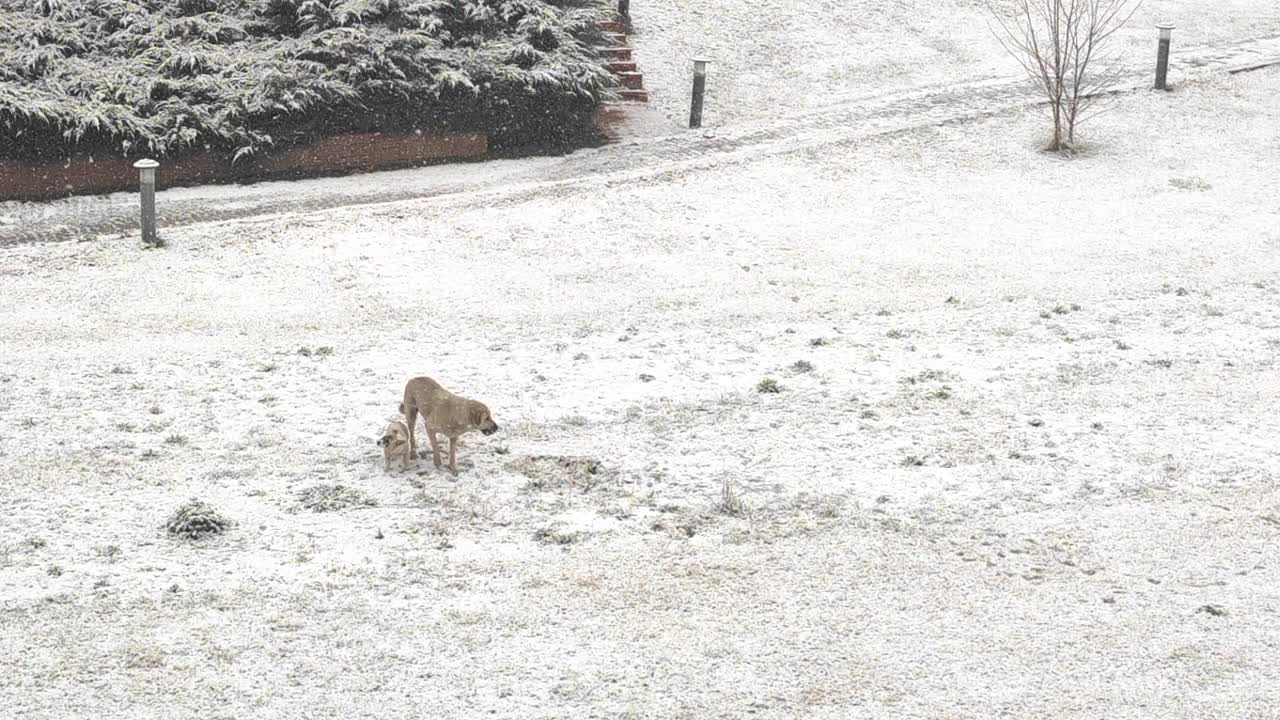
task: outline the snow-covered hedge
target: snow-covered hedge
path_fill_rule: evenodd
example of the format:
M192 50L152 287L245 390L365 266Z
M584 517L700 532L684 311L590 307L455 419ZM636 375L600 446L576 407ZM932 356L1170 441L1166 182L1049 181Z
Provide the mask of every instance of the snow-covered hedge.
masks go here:
M73 149L165 157L206 149L223 149L238 156L347 131L476 130L489 132L493 146L567 140L584 125L593 107L609 94L614 81L596 50L598 21L608 16L604 0L0 0L0 158L58 157Z

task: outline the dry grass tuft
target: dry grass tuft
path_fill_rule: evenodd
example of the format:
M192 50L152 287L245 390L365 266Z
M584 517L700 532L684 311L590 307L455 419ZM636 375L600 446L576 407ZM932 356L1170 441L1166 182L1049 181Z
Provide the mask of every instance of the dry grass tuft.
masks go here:
M195 498L193 498L175 510L166 523L168 534L194 540L212 535L221 534L231 527L232 523L223 517L208 504Z
M773 394L781 392L782 386L775 380L771 378L764 378L756 385L757 392L764 394Z
M730 479L726 477L722 482L720 498L715 509L722 514L734 517L741 517L749 514L750 508L741 495L736 492Z

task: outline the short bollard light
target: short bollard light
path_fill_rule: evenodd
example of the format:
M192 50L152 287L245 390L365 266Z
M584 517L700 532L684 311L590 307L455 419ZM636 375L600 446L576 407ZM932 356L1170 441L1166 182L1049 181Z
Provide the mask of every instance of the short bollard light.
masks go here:
M629 7L630 9L630 0L619 0L618 5L618 12L621 17L628 20L630 16Z
M707 66L711 60L704 58L694 58L694 75L690 119L689 124L690 128L700 128L702 124L703 102L706 84Z
M1175 26L1169 23L1161 23L1156 25L1159 31L1159 42L1155 86L1156 90L1167 90L1167 76L1172 32Z
M141 220L142 239L145 246L154 247L159 245L156 229L155 195L156 177L156 170L159 166L158 162L152 159L143 159L134 163L134 167L139 170L140 180Z

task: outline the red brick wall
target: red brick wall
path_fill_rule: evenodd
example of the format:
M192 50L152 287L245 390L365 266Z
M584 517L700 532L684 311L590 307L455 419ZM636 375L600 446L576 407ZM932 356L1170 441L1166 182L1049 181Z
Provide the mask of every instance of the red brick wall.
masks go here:
M309 145L286 148L252 159L245 159L233 164L227 155L207 153L162 163L157 175L158 187L224 182L234 180L350 173L409 166L432 160L481 156L487 152L487 136L478 133L441 135L424 133L389 135L377 133L337 136ZM0 199L30 199L137 189L139 172L132 167L133 159L91 157L86 154L78 154L64 161L27 162L0 160Z

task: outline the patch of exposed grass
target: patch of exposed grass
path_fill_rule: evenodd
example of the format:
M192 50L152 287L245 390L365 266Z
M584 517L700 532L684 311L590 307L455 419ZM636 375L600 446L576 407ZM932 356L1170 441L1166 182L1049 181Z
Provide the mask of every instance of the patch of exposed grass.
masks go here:
M355 507L371 507L377 505L376 501L358 490L339 484L318 484L301 490L298 494L298 506L318 513L335 511Z
M602 463L592 458L557 456L526 456L509 461L506 465L507 469L521 474L529 479L523 489L532 492L538 492L558 489L564 487L578 489L585 492L596 488L605 482L613 478L615 474L606 470Z
M924 384L931 382L942 382L956 379L955 375L945 371L929 369L914 375L904 377L901 381L903 384L910 385Z
M756 389L758 393L767 394L773 394L781 392L784 388L774 379L766 377L757 384Z
M543 544L565 546L574 544L580 542L583 538L583 534L578 532L569 531L562 528L552 527L543 527L535 531L532 538L537 542Z
M123 553L119 546L112 544L107 545L97 546L94 549L94 554L99 557L106 558L114 558Z
M925 396L927 399L934 400L946 400L952 398L952 393L949 387L944 385L944 386L930 390Z

